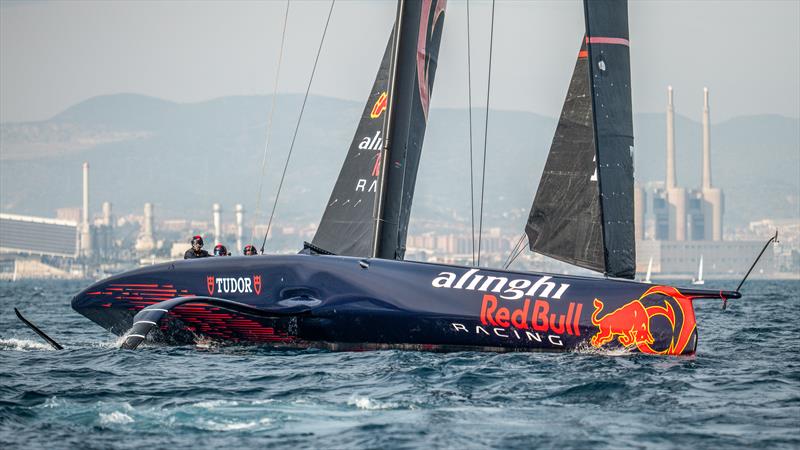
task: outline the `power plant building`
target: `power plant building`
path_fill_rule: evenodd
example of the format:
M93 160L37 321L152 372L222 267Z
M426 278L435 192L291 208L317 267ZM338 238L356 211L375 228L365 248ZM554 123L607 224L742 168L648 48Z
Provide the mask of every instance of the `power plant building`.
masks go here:
M666 176L663 185L651 186L643 192L638 192L641 188L637 186L634 191L635 218L643 224L636 228L637 250L637 271L644 273L652 257L654 273L667 273L671 275L691 274L696 271L701 257L705 258L705 272L712 274L736 274L748 268L764 243L758 242L723 242L723 227L724 197L721 189L713 187L711 179L710 118L709 95L708 88L704 88L704 100L702 126L702 185L698 188L688 190L679 186L676 165L674 102L672 86L668 90L666 118ZM765 259L772 260L770 247Z

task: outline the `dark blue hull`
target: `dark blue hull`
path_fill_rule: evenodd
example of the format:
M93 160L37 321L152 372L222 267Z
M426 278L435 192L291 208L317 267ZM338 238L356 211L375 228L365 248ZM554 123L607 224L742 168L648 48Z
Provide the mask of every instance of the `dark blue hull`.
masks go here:
M142 268L100 281L75 296L72 305L75 310L119 336L130 329L137 311L176 297L207 296L249 305L267 313L256 316L197 301L176 307L158 325L158 339L177 344L194 343L199 339L293 347L318 347L343 350L396 348L426 350L558 351L623 348L647 353L694 354L697 338L692 299L704 295L688 295L668 286L655 286L628 281L502 271L413 262L329 256L287 255L281 256L229 257L180 261Z

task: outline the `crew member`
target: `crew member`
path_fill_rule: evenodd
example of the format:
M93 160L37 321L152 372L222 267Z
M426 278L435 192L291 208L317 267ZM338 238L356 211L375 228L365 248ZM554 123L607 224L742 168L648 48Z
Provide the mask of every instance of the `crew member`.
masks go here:
M214 249L213 254L214 252L214 256L228 256L232 255L227 251L227 249L225 246L221 244L217 244Z
M258 255L258 253L254 245L246 245L243 250L243 254L248 256L253 255Z
M186 251L184 255L184 259L202 258L211 256L206 250L202 249L203 245L203 240L201 236L197 235L192 238L191 241L192 248Z

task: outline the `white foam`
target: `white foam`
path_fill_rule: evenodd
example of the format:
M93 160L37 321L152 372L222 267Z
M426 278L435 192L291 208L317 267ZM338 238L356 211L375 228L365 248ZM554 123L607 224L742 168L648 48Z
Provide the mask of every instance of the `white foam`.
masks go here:
M23 339L10 338L8 339L0 339L0 350L22 351L39 350L55 350L50 345L42 342Z
M211 410L221 406L238 406L239 403L235 401L221 400L213 400L209 401L206 401L195 403L191 406L198 408L202 408Z
M263 418L257 421L237 422L232 422L222 423L211 420L208 420L204 422L206 429L214 431L237 431L254 429L260 425L267 425L271 423L271 419L267 418Z
M66 402L62 400L59 400L56 396L52 396L47 399L41 406L43 408L57 408L57 407L65 405Z
M100 423L104 425L113 424L126 424L134 422L134 419L128 415L122 412L116 411L109 413L99 413Z
M615 357L630 356L635 354L634 347L624 348L626 347L606 348L597 348L588 344L584 344L576 348L573 352L580 354L597 355Z
M387 402L381 402L373 400L368 397L364 396L352 396L346 403L351 406L355 406L359 409L370 410L376 410L396 408L398 406L397 403Z

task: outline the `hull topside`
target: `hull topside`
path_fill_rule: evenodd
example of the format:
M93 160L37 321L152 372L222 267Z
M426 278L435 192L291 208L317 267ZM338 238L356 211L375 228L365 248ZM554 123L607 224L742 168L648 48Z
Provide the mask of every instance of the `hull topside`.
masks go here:
M423 263L330 256L278 255L270 256L211 258L175 262L135 270L96 283L74 297L72 308L119 336L131 328L134 315L144 308L176 297L207 296L230 300L267 310L294 305L304 306L302 312L290 316L258 317L197 301L176 307L159 324L158 339L172 343L192 343L202 339L293 347L321 347L336 350L357 350L393 348L442 351L473 350L508 351L565 351L585 349L624 349L646 353L678 355L694 353L698 341L692 298L671 287L608 279L513 272Z

